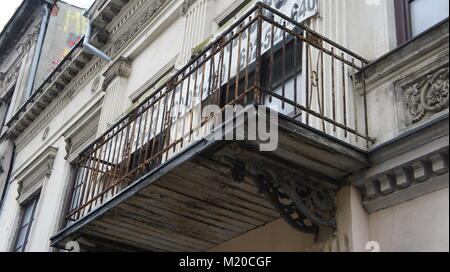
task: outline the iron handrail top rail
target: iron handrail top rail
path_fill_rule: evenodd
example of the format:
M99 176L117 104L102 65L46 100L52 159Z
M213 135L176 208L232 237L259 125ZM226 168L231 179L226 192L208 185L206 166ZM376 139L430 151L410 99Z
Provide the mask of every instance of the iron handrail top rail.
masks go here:
M318 33L299 23L283 14L278 11L271 8L262 2L258 2L258 3L227 29L222 35L212 42L206 47L195 57L180 69L178 72L173 75L161 86L153 93L143 101L136 106L130 113L120 119L110 128L105 132L95 141L85 148L80 154L84 154L106 136L120 125L124 121L135 114L139 109L156 96L171 82L179 76L184 73L194 64L200 59L206 55L209 50L222 41L223 37L229 34L238 26L255 12L260 9L266 9L288 21L322 39L333 46L365 63L369 63L367 60L353 52L330 40ZM262 13L255 16L263 19ZM148 87L146 91L151 90Z

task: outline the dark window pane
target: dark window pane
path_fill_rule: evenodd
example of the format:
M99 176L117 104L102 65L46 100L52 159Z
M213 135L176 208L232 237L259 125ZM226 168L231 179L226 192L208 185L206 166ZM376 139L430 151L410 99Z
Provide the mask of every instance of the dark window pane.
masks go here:
M13 251L18 252L23 252L23 247L21 246L17 248Z
M28 230L28 226L25 228L23 228L20 230L18 238L17 237L16 247L22 247L24 245Z
M23 221L21 227L23 227L28 224L30 223L33 210L33 205L29 205L25 210L23 216Z
M21 220L20 226L18 230L17 236L15 244L14 251L18 252L22 252L25 251L27 244L28 244L29 234L31 230L33 221L34 221L34 216L38 202L38 197L33 200L29 202L29 204L23 207L22 219Z

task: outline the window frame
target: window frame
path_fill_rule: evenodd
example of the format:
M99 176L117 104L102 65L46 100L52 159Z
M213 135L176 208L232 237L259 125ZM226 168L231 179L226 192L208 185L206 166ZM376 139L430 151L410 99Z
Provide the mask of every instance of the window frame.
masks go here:
M412 23L411 17L410 6L411 0L394 0L395 10L396 23L397 39L397 45L401 45L405 43L413 38L411 25Z
M40 195L38 194L27 202L28 203L23 204L21 208L20 224L18 226L16 230L15 237L13 245L12 252L25 252L26 249L29 243L29 237L35 220L35 216L37 208L39 203ZM26 231L24 241L22 245L20 246L17 244L19 241L20 236L22 232L26 227ZM24 221L26 216L26 212L30 208L32 209L30 218L28 223L24 225ZM20 247L20 251L18 250Z
M394 0L395 16L396 25L397 39L397 44L398 46L402 45L419 35L413 36L412 24L411 3L416 0Z

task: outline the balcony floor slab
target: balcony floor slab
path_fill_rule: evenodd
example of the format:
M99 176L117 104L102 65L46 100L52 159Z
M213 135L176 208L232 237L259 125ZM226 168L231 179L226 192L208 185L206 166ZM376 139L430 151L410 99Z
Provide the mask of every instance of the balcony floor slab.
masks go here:
M368 161L365 153L342 143L281 116L279 123L279 146L275 152L259 152L259 142L215 141L200 140L184 150L137 181L81 219L63 230L50 239L53 247L64 248L68 241L78 241L84 250L93 251L109 250L118 251L161 251L165 252L204 251L279 219L280 215L259 191L256 185L248 179L240 183L234 180L231 173L234 163L244 163L250 160L262 160L277 168L289 168L308 173L314 179L338 185L344 177L355 171L368 167Z

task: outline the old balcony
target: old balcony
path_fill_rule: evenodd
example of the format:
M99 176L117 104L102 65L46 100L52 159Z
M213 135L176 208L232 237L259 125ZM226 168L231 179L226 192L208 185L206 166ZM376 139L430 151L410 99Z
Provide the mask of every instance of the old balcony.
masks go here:
M365 90L357 87L355 74L365 66L367 61L339 45L265 5L258 4L138 107L120 121L81 154L77 163L77 172L73 180L73 191L66 219L68 225L52 238L52 246L64 248L67 242L77 240L83 250L166 251L204 251L231 239L282 217L290 225L300 231L315 234L320 226L335 227L335 194L344 176L369 166L365 151L373 140L367 135ZM260 147L269 144L262 129L253 139L250 127L256 120L267 128L276 128L277 142L276 148L261 151ZM234 114L226 114L230 106L234 106Z

